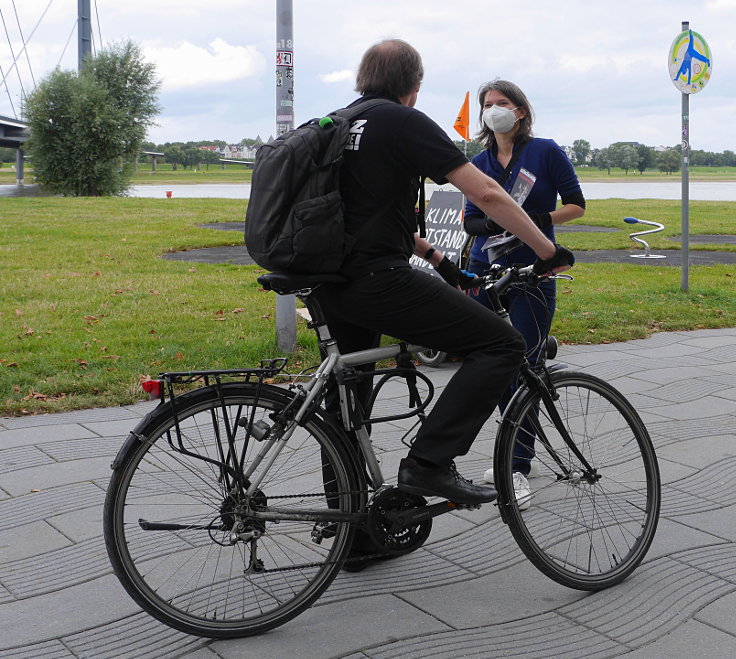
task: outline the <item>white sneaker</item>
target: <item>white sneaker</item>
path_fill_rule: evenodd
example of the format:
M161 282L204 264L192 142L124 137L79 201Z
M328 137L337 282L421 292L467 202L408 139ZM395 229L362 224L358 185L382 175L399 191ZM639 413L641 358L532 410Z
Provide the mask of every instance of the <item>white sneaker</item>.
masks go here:
M523 511L529 508L531 504L531 493L529 484L527 479L521 472L513 472L513 483L515 495L519 509ZM486 483L494 484L494 475L492 467L485 471L483 478Z
M519 472L513 472L513 481L514 491L519 510L525 510L529 508L531 504L531 491L526 477Z
M527 478L532 478L540 476L540 471L539 466L536 460L532 460L530 464L530 472ZM494 484L493 466L484 472L483 478L486 483Z

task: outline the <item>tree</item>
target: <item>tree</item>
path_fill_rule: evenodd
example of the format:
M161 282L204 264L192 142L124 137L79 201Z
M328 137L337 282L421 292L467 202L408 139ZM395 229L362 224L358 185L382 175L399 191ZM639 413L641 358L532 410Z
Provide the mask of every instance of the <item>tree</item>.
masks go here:
M605 147L598 150L594 157L593 164L602 170L606 169L608 174L610 175L610 169L612 165L611 161L610 152L610 147Z
M657 165L660 171L669 174L680 170L680 153L674 148L671 148L659 153L657 157Z
M80 72L56 70L47 76L27 98L24 109L30 128L27 150L33 161L35 178L49 191L73 196L97 196L122 194L127 190L147 130L159 110L156 98L159 83L155 79L155 66L144 62L139 47L128 41L87 57Z
M641 144L636 147L638 159L637 160L636 169L643 176L643 172L654 164L654 151L649 147Z
M165 147L163 151L166 162L172 164L172 171L177 171L179 165L185 166L186 158L182 149L178 146L173 145Z
M574 163L579 166L583 166L587 164L589 154L591 149L590 144L587 140L581 139L573 141L572 150L574 157Z
M205 165L207 170L209 170L209 164L219 164L220 159L220 155L216 152L211 150L206 149L204 150L200 150L201 154L202 161Z

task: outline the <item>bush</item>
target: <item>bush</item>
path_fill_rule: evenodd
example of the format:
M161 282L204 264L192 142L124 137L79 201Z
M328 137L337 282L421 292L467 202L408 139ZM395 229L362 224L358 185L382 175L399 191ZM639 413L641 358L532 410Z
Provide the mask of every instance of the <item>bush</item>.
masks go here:
M35 179L51 192L77 196L96 196L119 195L127 190L148 127L159 110L156 100L158 86L153 65L144 63L139 48L130 41L88 58L80 72L56 70L44 79L26 100L25 110L31 133L26 149L33 160Z

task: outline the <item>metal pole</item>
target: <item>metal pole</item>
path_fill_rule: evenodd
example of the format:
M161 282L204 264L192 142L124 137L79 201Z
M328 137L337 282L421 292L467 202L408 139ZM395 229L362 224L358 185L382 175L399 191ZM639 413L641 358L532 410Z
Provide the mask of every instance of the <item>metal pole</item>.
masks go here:
M16 151L16 183L21 186L24 182L24 151L19 147Z
M277 0L276 65L276 119L277 135L279 136L294 128L293 95L294 72L293 61L294 56L293 37L293 0ZM296 345L296 301L293 295L287 296L277 295L276 310L276 339L278 348L283 351L292 352Z
M681 171L682 190L681 195L682 212L681 227L681 289L687 292L689 288L689 164L690 141L689 130L689 94L682 92L682 110ZM689 21L682 21L682 32L689 30Z
M90 0L78 0L78 69L81 69L86 56L91 53L91 17Z

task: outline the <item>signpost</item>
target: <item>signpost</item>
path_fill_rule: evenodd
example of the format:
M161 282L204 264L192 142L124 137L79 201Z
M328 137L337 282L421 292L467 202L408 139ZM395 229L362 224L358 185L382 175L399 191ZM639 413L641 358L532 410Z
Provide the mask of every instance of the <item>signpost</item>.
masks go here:
M682 31L673 41L668 57L670 78L675 86L682 94L681 152L682 164L682 226L681 230L682 260L681 287L683 291L688 291L689 245L689 164L690 142L689 117L689 95L701 91L710 79L713 62L710 49L701 35L689 29L689 22L685 21L682 24Z

